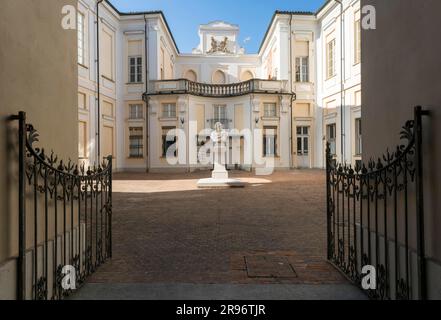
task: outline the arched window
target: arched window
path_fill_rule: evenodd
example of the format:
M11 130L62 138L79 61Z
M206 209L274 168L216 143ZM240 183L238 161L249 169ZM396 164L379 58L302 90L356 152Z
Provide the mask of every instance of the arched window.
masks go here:
M214 72L212 81L214 85L215 84L225 84L226 82L226 77L225 73L220 70L218 70Z
M246 81L250 80L254 78L254 76L251 71L247 71L249 70L243 72L240 78L241 81Z
M184 76L185 79L195 82L197 82L197 75L195 71L191 70L187 70Z

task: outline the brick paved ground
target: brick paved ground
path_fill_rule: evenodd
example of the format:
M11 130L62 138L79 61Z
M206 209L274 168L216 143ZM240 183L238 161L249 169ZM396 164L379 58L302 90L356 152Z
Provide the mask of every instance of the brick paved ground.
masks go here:
M116 174L114 184L113 259L105 264L89 279L89 283L146 283L247 284L333 284L346 283L343 277L325 261L325 178L323 170L278 172L270 176L259 177L243 172L234 172L230 175L250 183L243 189L197 190L196 185L197 179L209 176L209 172L186 174Z

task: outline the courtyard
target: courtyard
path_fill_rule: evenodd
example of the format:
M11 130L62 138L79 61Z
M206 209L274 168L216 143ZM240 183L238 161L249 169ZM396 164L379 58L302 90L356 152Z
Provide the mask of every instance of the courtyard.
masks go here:
M326 261L326 224L325 175L323 170L297 170L276 172L269 176L256 176L252 173L233 171L229 175L247 183L246 188L214 189L197 189L197 180L209 176L210 172L199 172L186 174L118 173L114 175L113 198L113 257L93 274L83 288L73 295L74 299L288 299L365 299L364 294L352 285L331 265Z

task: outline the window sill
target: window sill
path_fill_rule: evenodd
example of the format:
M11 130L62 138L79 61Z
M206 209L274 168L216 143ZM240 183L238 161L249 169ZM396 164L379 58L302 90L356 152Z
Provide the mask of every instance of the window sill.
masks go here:
M145 83L143 82L127 82L126 85L142 85Z
M176 121L179 119L176 117L161 117L160 116L159 121Z
M144 156L130 156L126 158L132 160L137 160L144 159Z
M261 120L264 121L276 121L280 120L280 117L276 116L265 116L261 117Z

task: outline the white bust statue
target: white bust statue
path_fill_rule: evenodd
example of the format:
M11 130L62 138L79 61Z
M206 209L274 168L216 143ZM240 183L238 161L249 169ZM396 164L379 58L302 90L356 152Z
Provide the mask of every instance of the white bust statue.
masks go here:
M222 144L220 145L225 145L228 137L228 133L224 130L223 131L223 127L222 123L218 122L215 125L215 130L212 132L210 137L213 143L213 144L217 145Z

